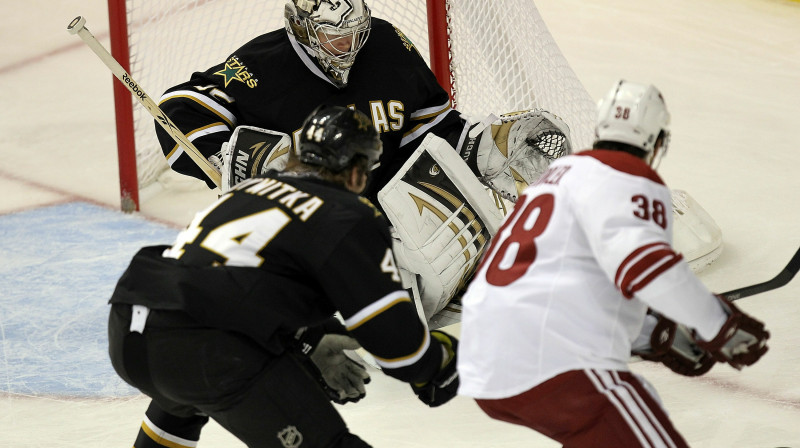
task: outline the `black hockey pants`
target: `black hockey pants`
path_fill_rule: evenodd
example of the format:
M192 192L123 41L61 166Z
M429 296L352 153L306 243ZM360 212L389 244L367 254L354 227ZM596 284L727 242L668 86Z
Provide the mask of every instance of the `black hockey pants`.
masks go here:
M249 447L280 448L364 448L370 446L348 431L346 424L312 377L292 355L286 354L276 357L266 352L252 340L236 333L200 327L182 312L151 310L142 333L130 332L131 305L113 304L109 318L109 352L113 366L121 378L153 399L153 403L171 417L152 424L169 433L171 428L162 425L181 427L180 423L196 425L198 436L207 414Z

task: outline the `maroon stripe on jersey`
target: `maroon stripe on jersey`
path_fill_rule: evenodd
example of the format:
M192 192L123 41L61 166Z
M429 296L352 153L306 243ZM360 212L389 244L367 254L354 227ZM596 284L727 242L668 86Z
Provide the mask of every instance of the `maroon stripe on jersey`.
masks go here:
M614 169L631 175L643 177L659 184L665 185L663 181L655 171L641 159L631 154L620 151L595 149L581 152L575 155L591 157Z
M669 245L661 241L643 246L633 251L619 266L615 276L615 283L624 296L629 299L633 297L635 293L648 285L649 283L682 259L682 255L675 253Z

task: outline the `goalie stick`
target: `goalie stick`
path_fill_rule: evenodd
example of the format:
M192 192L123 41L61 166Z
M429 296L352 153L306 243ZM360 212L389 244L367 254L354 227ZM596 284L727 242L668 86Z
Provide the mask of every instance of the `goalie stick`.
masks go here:
M152 99L102 45L85 26L86 20L82 16L78 16L70 22L66 30L71 34L77 34L93 51L110 70L119 81L128 89L156 120L186 152L190 157L219 188L221 184L221 173L202 154L164 113Z
M790 282L800 269L800 247L784 269L773 278L765 282L743 287L719 294L731 301L758 294L775 289L783 286Z

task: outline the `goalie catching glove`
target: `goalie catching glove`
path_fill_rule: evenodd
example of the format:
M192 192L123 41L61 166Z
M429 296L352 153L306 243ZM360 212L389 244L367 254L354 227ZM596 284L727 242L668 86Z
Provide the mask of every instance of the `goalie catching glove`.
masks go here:
M478 124L471 126L460 153L473 172L485 184L509 201L514 202L525 187L537 180L553 160L571 153L570 130L566 123L556 115L540 109L505 114L498 117L491 115Z
M720 296L716 296L720 302L728 317L716 336L710 341L703 341L698 338L698 345L709 352L718 362L725 362L739 370L756 362L768 351L767 341L770 336L763 323L749 316L741 311L731 302Z
M662 363L674 372L686 376L701 376L710 370L716 362L713 356L707 351L699 347L690 329L654 312L649 310L647 320L655 322L649 338L649 344L635 349L632 354L646 360Z
M438 330L434 330L430 332L432 338L438 340L442 347L443 353L443 359L439 370L432 379L424 383L412 383L411 387L413 391L423 403L431 407L436 407L446 403L456 396L459 384L459 380L458 373L456 369L456 355L458 342L456 338Z

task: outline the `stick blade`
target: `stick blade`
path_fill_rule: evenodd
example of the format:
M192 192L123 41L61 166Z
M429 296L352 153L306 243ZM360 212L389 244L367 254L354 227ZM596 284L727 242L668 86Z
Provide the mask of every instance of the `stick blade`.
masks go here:
M772 279L765 282L732 290L721 294L725 298L732 301L769 291L783 286L787 284L793 279L800 269L800 250L799 248L792 258L788 263L785 268Z

